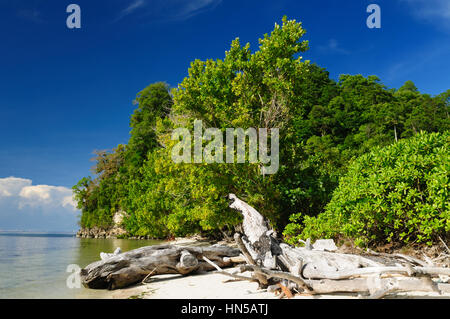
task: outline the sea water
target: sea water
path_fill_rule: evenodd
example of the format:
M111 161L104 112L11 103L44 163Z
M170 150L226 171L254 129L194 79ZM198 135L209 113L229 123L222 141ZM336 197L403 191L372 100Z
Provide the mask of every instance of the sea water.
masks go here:
M77 288L70 288L67 284L67 280L72 273L67 271L69 265L77 265L82 268L91 263L100 259L100 252L112 252L119 246L123 252L145 246L161 243L160 241L150 240L104 239L94 239L78 238L70 234L6 233L0 233L0 299L19 298L67 299L76 298L108 298L107 291L87 289L83 287Z

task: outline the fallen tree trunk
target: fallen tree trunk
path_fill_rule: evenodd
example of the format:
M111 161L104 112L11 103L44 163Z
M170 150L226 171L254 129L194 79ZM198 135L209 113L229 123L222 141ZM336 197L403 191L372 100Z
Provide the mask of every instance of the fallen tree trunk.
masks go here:
M306 282L316 294L343 293L356 293L369 294L375 297L377 293L385 291L389 293L406 291L427 292L439 292L438 285L434 283L428 278L387 278L369 277L367 278L359 278L348 280L332 280L328 279L316 280L310 280Z
M230 194L229 198L231 201L230 208L240 211L243 216L243 221L242 226L244 233L241 239L252 259L259 264L267 268L274 269L277 267L276 260L276 256L280 254L281 250L278 242L274 236L274 231L270 229L269 224L261 214L248 204L238 198L234 194Z
M308 239L305 243L305 247L293 247L279 241L275 238L275 232L270 229L269 224L259 212L233 194L229 194L231 202L230 207L239 211L243 216L243 228L244 234L235 234L235 240L247 260L248 265L241 267L241 272L250 271L255 272L253 278L259 279L260 286L273 287L282 280L284 287L294 287L299 291L315 294L346 292L369 294L373 298L382 298L387 294L402 291L441 292L448 289L448 284L435 282L431 279L450 275L450 268L436 267L416 258L398 254L394 255L371 253L364 255L343 254L334 252L337 248L331 240L320 240L312 245Z
M144 247L123 253L118 249L112 254L102 253L100 261L92 263L81 270L80 275L84 287L99 289L117 289L144 281L150 276L162 274L177 274L186 275L201 271L217 270L221 274L231 277L235 280L246 280L258 283L260 287L272 289L282 289L282 295L289 297L293 295L291 290L311 294L350 293L367 294L371 298L382 298L388 294L414 291L443 293L450 291L450 286L447 282L450 277L450 268L437 267L431 263L407 256L398 254L393 255L370 252L360 255L336 253L337 248L332 240L319 240L313 243L306 239L304 247L293 247L279 241L265 218L255 209L230 193L231 207L243 214L242 234L236 233L234 237L239 249L216 245L208 247L188 247L169 245L161 245ZM221 267L231 267L246 260L246 265L240 266L240 272L253 272L250 277L227 272ZM440 278L440 282L432 280Z
M203 260L203 256L213 261L222 267L232 266L236 260L230 257L236 257L240 255L240 250L224 246L220 246L216 245L208 247L188 247L169 245L158 245L144 247L129 251L124 253L103 255L105 259L92 263L81 270L80 275L82 284L86 287L96 289L116 289L126 287L142 281L149 274L155 275L162 274L179 274L186 275L194 272L211 270L215 268Z

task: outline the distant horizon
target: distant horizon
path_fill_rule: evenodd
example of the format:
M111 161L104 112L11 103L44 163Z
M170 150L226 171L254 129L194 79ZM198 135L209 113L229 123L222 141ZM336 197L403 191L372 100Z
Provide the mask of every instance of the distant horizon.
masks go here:
M25 233L28 234L40 234L59 235L76 235L76 231L48 231L28 230L4 230L0 229L0 234L4 233L8 233L12 234L16 233L17 234Z

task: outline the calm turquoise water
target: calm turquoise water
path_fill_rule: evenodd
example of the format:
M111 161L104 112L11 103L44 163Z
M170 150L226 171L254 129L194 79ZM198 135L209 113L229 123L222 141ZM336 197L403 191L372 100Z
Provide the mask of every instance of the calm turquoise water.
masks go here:
M22 234L0 233L0 298L41 298L45 299L56 298L103 298L107 296L105 291L80 288L68 288L66 282L71 273L67 271L68 265L75 264L82 268L92 262L99 260L100 252L112 252L119 246L123 252L144 246L154 245L161 242L152 240L101 239L92 239L76 238L70 235L44 234Z

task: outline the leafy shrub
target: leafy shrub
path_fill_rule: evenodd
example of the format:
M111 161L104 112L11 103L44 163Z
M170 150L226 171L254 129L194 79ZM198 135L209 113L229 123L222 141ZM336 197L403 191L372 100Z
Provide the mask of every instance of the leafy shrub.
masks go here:
M354 238L358 245L367 245L394 241L403 243L422 242L430 244L439 236L448 236L450 229L449 179L450 173L450 135L448 131L442 134L438 133L427 134L423 132L409 139L402 140L388 147L374 149L369 153L362 156L351 164L347 173L341 180L324 212L315 217L304 216L297 214L291 216L291 223L285 229L284 234L292 244L298 243L299 239L312 238L331 238L341 236Z

